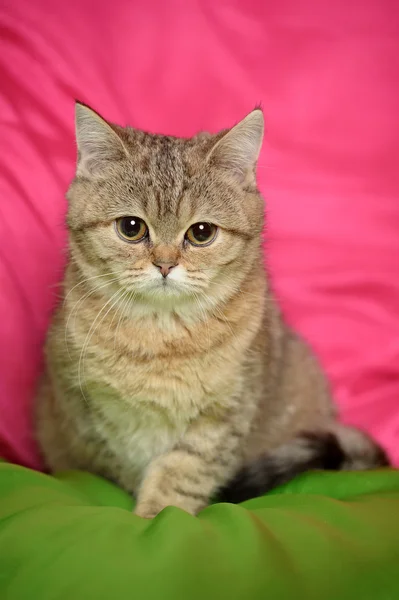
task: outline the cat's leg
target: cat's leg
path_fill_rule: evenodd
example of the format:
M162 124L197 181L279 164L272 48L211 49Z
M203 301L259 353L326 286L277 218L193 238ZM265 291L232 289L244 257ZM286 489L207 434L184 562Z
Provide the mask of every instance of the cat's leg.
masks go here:
M202 417L191 425L184 438L172 451L154 460L148 468L139 491L135 514L147 518L152 518L164 508L171 505L181 508L194 515L207 505L212 495L232 476L239 466L241 458L239 450L240 442L247 433L249 420L234 417L218 422L206 417Z
M112 481L122 484L122 474L129 482L131 489L138 478L133 466L129 465L129 469L119 460L110 449L106 441L96 429L88 406L82 399L80 390L71 388L65 393L59 389L57 397L48 375L44 374L39 384L35 414L35 431L41 454L47 469L52 473L74 469L86 470L104 477Z
M46 468L52 472L68 470L76 468L77 464L73 459L69 450L69 446L66 436L65 425L67 421L63 415L60 415L56 404L54 391L47 373L43 373L38 386L34 417L35 423L35 436L40 448L40 452L45 463Z

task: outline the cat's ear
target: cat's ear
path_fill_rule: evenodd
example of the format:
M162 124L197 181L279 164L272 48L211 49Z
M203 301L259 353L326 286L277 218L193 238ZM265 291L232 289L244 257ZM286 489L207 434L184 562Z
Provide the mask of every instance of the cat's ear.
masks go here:
M208 160L217 167L228 170L244 185L255 180L255 173L256 165L262 145L264 129L264 120L262 110L256 109L250 113L240 122L226 133L216 144L209 153Z
M75 116L76 138L78 152L77 169L77 174L89 177L101 176L105 168L109 163L119 161L128 156L125 146L121 138L112 126L105 121L100 115L86 105L76 102L75 109Z

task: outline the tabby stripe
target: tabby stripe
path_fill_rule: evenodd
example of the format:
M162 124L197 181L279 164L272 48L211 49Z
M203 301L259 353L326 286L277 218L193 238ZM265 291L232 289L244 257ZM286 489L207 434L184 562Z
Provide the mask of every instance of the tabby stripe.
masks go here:
M173 487L174 491L179 495L203 502L207 504L209 499L206 495L186 490L180 487Z
M213 458L208 458L198 451L193 448L187 444L182 443L176 450L189 454L191 456L195 456L199 458L203 462L207 465L214 465L216 464L221 466L226 467L230 466L230 462L223 459L223 458L216 456Z

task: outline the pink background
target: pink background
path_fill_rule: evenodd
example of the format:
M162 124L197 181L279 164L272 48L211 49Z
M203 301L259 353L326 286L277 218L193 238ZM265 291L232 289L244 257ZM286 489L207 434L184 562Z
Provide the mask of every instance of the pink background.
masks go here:
M268 262L287 318L311 341L330 377L344 419L374 433L399 464L399 105L399 3L395 0L234 0L161 0L133 1L69 0L61 3L48 0L1 0L0 17L0 455L33 467L41 466L31 436L30 414L34 384L41 365L41 348L63 263L65 191L74 169L73 113L75 96L88 103L110 119L160 132L189 135L201 129L215 130L234 124L261 101L269 129L259 165L259 179L268 207Z

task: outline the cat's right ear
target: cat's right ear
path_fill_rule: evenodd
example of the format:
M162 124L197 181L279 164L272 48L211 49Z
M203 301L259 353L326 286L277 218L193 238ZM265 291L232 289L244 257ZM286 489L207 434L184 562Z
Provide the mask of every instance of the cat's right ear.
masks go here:
M105 168L109 163L119 161L129 155L121 138L111 125L106 122L99 114L87 106L79 102L76 102L75 109L75 116L76 138L78 152L77 169L77 175L81 175L85 177L94 177L101 176Z

